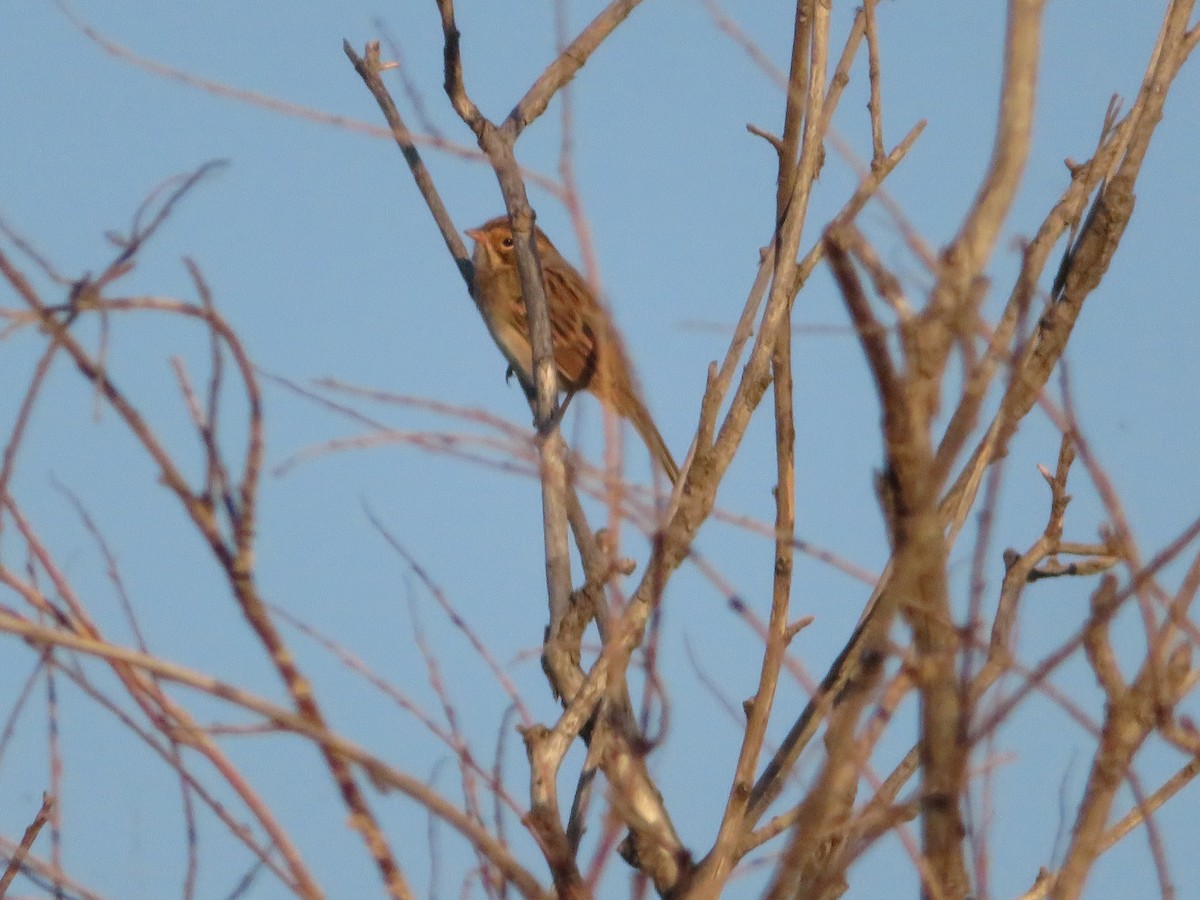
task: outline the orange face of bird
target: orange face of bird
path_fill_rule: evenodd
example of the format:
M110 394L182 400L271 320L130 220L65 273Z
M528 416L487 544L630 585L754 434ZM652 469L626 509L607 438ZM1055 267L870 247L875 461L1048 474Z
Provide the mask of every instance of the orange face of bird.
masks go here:
M489 259L494 263L512 260L513 256L514 243L510 227L506 218L500 217L489 221L478 227L466 230L465 234L475 240L478 246L485 250Z
M516 266L515 247L511 226L507 217L501 215L475 228L465 230L465 234L474 240L485 252L489 261L494 266ZM540 255L544 255L549 250L553 250L553 246L539 228L535 230L535 237Z

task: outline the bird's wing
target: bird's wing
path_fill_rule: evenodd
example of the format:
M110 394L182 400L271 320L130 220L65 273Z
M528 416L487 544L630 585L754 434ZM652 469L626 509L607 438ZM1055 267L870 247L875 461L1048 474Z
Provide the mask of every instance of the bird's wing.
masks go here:
M586 388L595 371L597 360L597 323L594 319L599 312L577 273L554 266L544 268L544 276L554 343L555 362L565 390L573 391Z

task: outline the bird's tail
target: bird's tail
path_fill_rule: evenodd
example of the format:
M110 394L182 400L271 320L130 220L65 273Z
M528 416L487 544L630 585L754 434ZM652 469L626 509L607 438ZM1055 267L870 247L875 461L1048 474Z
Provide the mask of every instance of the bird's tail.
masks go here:
M674 487L679 477L679 469L646 407L636 395L630 392L623 399L625 408L621 411L634 427L645 443L651 454L657 461Z

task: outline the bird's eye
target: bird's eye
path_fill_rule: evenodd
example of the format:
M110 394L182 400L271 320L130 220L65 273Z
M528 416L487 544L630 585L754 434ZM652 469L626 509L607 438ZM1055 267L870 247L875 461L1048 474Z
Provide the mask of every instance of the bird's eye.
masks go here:
M505 249L512 249L514 246L514 240L511 236L507 236L501 239L501 246Z

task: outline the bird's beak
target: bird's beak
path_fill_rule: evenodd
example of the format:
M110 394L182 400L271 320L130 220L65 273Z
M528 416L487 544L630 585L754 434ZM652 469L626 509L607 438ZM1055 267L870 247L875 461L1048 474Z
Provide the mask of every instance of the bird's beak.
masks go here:
M473 228L465 230L465 234L477 242L483 243L485 239L485 234L481 228Z

